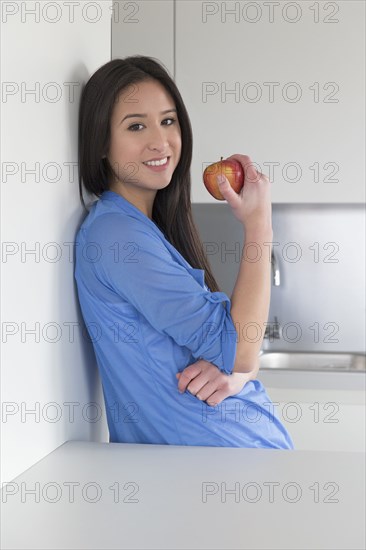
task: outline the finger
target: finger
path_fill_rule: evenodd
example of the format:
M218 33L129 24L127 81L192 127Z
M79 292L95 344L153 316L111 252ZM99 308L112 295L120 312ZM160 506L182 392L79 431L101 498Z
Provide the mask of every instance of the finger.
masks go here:
M178 390L182 393L184 393L186 391L187 387L191 381L194 377L195 376L191 373L186 373L182 372L178 380Z
M210 375L206 373L201 373L188 384L187 389L190 393L196 396L201 393L203 389L208 383L212 382L212 375ZM214 389L217 389L218 385L218 383L217 382Z
M216 178L220 192L224 198L232 208L237 208L241 204L241 200L239 194L234 191L225 175L221 174L216 176Z
M206 400L206 401L208 405L214 407L218 405L225 399L229 396L228 392L223 390L219 390L215 392Z
M196 393L196 397L201 400L206 402L208 398L216 392L217 392L220 386L220 379L216 379L218 380L210 381L205 385Z
M178 390L182 392L186 391L186 389L188 385L194 378L200 374L202 370L200 366L196 363L194 364L189 366L184 369L180 374L180 376L178 382Z
M194 395L201 391L201 389L209 382L213 382L218 378L223 375L216 366L211 363L206 363L208 364L204 365L200 374L194 378L190 384L188 384L187 390ZM216 383L217 388L219 383Z
M239 161L238 162L242 165L244 173L244 185L246 181L247 182L257 183L260 179L262 175L255 163L251 160L249 156L245 155L235 154L227 158L226 160L230 159Z

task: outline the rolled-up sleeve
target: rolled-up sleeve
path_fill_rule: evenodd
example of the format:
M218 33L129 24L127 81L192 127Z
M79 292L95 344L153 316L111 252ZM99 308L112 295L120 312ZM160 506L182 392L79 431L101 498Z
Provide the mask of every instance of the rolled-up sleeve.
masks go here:
M231 301L225 293L206 290L189 272L186 268L175 260L159 235L137 220L110 213L99 217L90 225L87 232L85 250L82 255L85 260L91 262L96 275L100 280L135 308L151 325L154 329L171 337L178 345L187 347L195 359L204 359L214 364L226 374L231 374L234 367L237 345L237 333L231 315Z

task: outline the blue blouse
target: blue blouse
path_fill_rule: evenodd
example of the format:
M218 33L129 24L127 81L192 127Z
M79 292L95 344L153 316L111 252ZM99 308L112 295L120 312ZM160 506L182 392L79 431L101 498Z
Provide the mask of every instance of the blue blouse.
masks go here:
M158 226L129 201L113 191L106 191L91 207L76 236L76 253L75 276L81 310L95 353L101 379L111 442L143 443L200 446L251 447L293 449L293 443L289 434L278 418L273 404L259 380L249 381L239 393L227 398L214 408L201 401L189 392L179 393L176 374L201 358L213 363L226 374L232 374L236 354L237 334L230 314L231 302L224 292L211 292L205 284L203 270L192 268L176 248L172 246Z

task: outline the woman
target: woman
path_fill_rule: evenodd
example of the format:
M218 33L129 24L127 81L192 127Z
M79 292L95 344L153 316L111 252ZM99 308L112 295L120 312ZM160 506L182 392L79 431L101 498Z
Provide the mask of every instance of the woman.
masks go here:
M269 304L268 265L247 263L246 272L239 274L231 303L227 295L220 291L209 265L192 218L190 195L190 169L192 153L192 135L189 117L178 89L161 63L145 55L110 61L98 69L85 86L81 100L79 119L79 189L82 203L82 185L100 199L93 203L76 237L76 260L75 275L81 309L95 352L102 382L111 442L293 449L292 439L275 414L273 405L262 384L255 379L258 369L258 354L262 339L253 344L239 336L233 321L240 323L256 310L258 319L266 320ZM249 182L254 169L248 156L232 155L247 169L245 187L240 195L234 192L226 180L220 189L248 234L271 242L271 208L268 177L261 175L259 182ZM254 291L244 297L248 283Z

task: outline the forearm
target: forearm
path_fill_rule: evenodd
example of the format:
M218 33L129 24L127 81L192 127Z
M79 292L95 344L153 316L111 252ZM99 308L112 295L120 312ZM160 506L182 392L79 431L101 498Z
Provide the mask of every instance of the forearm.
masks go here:
M253 372L253 379L257 374L259 367L259 352L262 345L266 323L268 319L271 289L270 275L271 271L271 244L273 237L272 227L265 229L246 232L240 267L236 283L231 298L231 315L238 334L236 358L233 372ZM248 247L249 242L254 244Z

